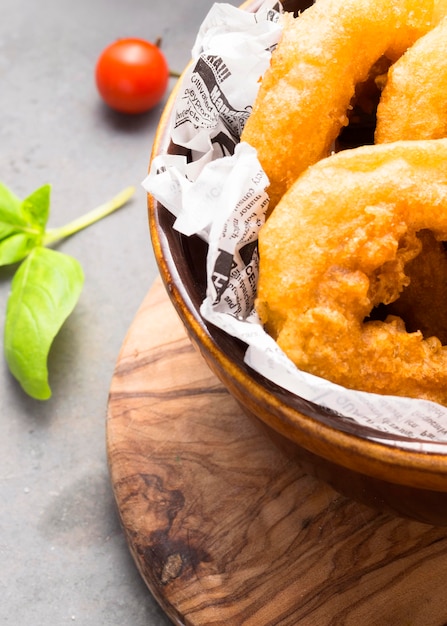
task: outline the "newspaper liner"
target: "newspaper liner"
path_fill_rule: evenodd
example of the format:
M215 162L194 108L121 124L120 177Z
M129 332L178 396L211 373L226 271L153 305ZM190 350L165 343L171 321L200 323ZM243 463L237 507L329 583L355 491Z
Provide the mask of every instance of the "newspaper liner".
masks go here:
M254 309L258 269L257 233L264 222L268 201L268 180L259 163L254 149L239 138L257 92L260 77L268 67L271 52L279 40L281 4L267 0L253 14L226 4L215 3L201 26L192 51L192 63L185 73L174 108L171 138L188 156L160 155L153 160L149 174L142 186L176 217L174 228L187 236L197 234L208 243L207 270L207 295L200 309L203 318L248 344L244 360L251 368L285 389L359 423L381 431L421 440L421 447L428 452L427 442L447 441L447 409L433 402L350 390L297 369L263 328Z

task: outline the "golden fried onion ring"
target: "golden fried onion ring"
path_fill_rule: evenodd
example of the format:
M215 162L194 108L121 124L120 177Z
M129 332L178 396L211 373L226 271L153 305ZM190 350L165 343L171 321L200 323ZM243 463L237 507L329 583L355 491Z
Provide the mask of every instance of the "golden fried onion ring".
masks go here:
M426 139L447 137L447 107L446 103L447 83L447 17L440 24L420 39L389 69L386 84L381 96L377 111L377 123L374 142L381 143L404 139Z
M257 98L241 138L256 148L261 164L270 180L271 207L275 205L288 187L307 166L328 155L332 144L343 126L347 124L347 111L357 83L366 80L371 67L383 54L394 61L411 45L437 23L441 14L445 14L445 0L346 0L318 0L295 19L289 14L283 15L284 29L280 42L272 56L271 65L263 77Z
M439 242L447 239L447 139L421 141L406 141L356 148L329 157L308 168L285 195L259 232L260 272L258 287L257 309L266 329L289 357L299 368L350 388L380 393L430 399L447 405L447 348L435 337L423 337L421 331L408 333L401 318L392 316L384 321L367 319L375 307L395 301L409 281L405 274L405 265L415 258L422 248L417 232L428 229Z

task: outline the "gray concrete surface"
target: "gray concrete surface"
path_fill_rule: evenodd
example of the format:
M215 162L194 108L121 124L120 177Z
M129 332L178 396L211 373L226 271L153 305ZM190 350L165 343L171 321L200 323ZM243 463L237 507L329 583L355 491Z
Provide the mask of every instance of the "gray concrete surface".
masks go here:
M0 357L0 624L19 626L57 626L70 623L86 626L148 626L170 624L145 587L129 554L116 514L108 474L105 449L105 421L108 391L117 355L128 328L156 273L147 227L146 198L140 184L145 175L153 138L163 105L145 115L131 118L112 113L98 99L93 78L96 58L105 45L121 36L139 36L153 41L162 36L162 46L172 68L180 71L187 63L198 26L212 5L212 0L176 0L174 4L149 0L39 0L0 0L0 179L23 198L43 183L52 183L52 208L49 226L58 226L103 202L128 185L137 186L136 198L124 209L59 245L59 250L75 256L83 265L86 279L81 299L53 345L49 363L53 397L44 403L25 397ZM2 323L13 269L0 267L0 307Z

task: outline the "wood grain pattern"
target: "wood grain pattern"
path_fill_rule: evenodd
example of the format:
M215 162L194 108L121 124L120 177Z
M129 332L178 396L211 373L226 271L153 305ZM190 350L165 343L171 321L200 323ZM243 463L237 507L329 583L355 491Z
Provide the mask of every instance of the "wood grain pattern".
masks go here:
M110 391L107 424L107 444L110 472L117 504L130 549L145 582L175 624L194 626L335 626L340 625L445 626L447 622L447 601L444 589L447 576L447 530L380 514L341 496L302 472L298 463L285 456L267 437L262 429L246 417L192 347L159 279L146 297L131 326L119 356Z

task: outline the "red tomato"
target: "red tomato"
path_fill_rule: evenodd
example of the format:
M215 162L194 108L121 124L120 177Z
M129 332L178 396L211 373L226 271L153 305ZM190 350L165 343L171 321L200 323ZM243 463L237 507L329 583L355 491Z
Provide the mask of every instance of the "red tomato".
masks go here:
M112 108L120 112L133 114L142 113L152 108L160 102L167 88L169 77L169 67L163 54L156 45L144 40L135 38L120 39L106 47L99 57L96 67L95 75L97 88L104 101Z

